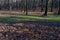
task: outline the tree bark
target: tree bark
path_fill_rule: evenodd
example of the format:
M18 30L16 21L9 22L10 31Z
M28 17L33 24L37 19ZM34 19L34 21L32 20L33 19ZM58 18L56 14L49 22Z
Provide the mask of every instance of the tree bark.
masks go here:
M53 0L52 0L51 7L51 13L53 10Z
M27 6L27 0L26 1L26 15L28 15Z
M41 0L41 13L43 10L43 0Z
M32 6L34 12L36 9L36 5L35 0L33 0L33 8Z
M58 15L60 15L60 0L59 1L59 6Z
M46 0L46 6L44 16L47 16L48 6L48 0Z

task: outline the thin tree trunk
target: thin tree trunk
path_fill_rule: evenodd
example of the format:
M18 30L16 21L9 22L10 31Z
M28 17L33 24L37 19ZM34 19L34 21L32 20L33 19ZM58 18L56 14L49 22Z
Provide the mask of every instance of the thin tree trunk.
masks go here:
M9 0L8 0L9 8L9 12L10 14L12 9L11 5L11 1Z
M43 10L43 0L41 0L41 13Z
M20 9L19 5L19 1L18 4L18 11Z
M21 0L21 13L23 9L23 3L24 5L23 1L24 0Z
M59 1L59 6L58 15L60 15L60 0Z
M33 11L35 11L36 7L35 0L33 0Z
M25 5L24 2L25 4L24 0L21 0L21 11L25 12Z
M26 15L28 15L27 6L27 0L26 1Z
M8 11L10 8L9 0L8 1Z
M46 0L46 6L44 16L47 16L48 6L48 0Z
M11 0L9 4L10 8L10 12L12 9Z
M0 11L1 9L1 1L0 3Z
M52 0L51 7L51 13L53 10L53 0Z

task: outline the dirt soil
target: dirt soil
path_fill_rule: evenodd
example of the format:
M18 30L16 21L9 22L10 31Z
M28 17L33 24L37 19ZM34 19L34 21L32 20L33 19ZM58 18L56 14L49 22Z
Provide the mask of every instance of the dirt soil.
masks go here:
M52 22L38 21L31 21L27 22L22 22L10 24L4 24L0 23L0 40L60 40L60 22Z

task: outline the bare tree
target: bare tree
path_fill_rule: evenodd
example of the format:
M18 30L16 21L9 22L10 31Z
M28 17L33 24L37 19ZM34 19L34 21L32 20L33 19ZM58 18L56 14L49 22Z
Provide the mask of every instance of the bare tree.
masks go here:
M51 5L51 13L53 10L53 2L54 4L53 0L50 2L52 2Z
M48 5L48 1L50 0L46 0L46 4L44 16L47 16Z
M12 2L11 4L12 0L11 0L9 4L10 6L10 12L12 9Z
M28 15L27 4L27 0L26 1L26 15Z
M8 0L9 8L9 13L11 13L12 7L12 3L11 2L13 1L9 0Z
M36 5L35 0L33 0L33 8L32 6L33 10L34 12L36 8Z
M23 9L25 13L25 11L24 6L25 8L24 2L25 4L24 0L21 0L21 11L23 11Z
M41 13L43 10L43 0L41 0Z
M1 1L0 3L0 11L1 9Z
M59 6L58 15L60 15L60 0L59 1Z

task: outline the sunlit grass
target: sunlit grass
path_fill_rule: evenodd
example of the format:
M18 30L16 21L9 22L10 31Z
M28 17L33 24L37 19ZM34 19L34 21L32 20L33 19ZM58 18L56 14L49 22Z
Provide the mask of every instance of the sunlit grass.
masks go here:
M0 15L0 22L5 23L10 23L19 22L32 21L60 21L60 16L50 16L42 17L36 16L32 16L20 15Z

